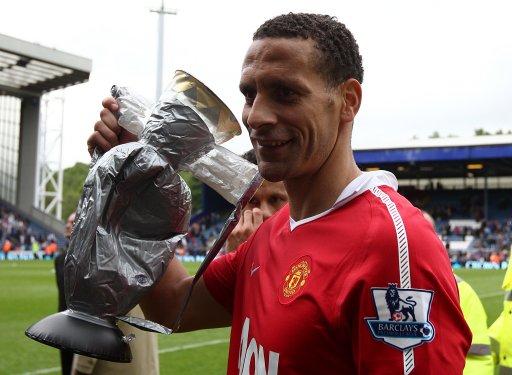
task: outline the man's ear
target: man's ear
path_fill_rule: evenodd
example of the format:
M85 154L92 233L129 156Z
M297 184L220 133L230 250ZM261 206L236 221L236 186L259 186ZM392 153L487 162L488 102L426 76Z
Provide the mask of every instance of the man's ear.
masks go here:
M340 89L344 104L341 109L340 117L343 123L351 123L354 121L355 117L359 110L361 104L362 98L362 91L361 84L355 79L351 78L341 84Z

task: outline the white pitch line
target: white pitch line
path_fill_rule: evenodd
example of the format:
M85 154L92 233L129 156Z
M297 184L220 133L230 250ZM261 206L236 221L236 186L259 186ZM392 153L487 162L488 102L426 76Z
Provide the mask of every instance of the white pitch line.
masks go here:
M192 349L221 344L229 342L229 339L221 339L217 340L214 340L191 344L173 347L165 348L158 350L158 353L161 354L169 353L184 350ZM54 367L52 368L42 369L30 372L21 373L16 375L36 375L54 373L60 373L61 369L60 367Z
M486 294L479 295L480 299L493 298L491 297L501 296L505 297L505 291L503 290L499 292L484 293Z
M184 350L193 349L208 346L226 343L230 341L227 339L221 339L217 340L213 340L194 344L182 345L183 346L172 347L158 350L159 354L161 354L179 351Z
M496 292L492 292L480 295L479 294L480 299L493 298L491 297L501 296L505 297L505 291L498 291Z
M56 373L60 373L61 371L61 367L54 367L52 368L42 369L30 372L21 373L16 375L36 375L41 374Z

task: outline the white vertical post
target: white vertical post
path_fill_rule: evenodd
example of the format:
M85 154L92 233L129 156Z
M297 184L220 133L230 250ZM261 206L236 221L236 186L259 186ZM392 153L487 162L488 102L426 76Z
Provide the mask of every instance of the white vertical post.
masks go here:
M161 0L161 5L159 9L149 10L152 12L158 13L158 35L157 58L157 65L156 88L156 100L158 100L162 92L163 70L163 62L164 40L164 15L169 14L176 15L178 11L174 10L166 11L164 7L164 0Z

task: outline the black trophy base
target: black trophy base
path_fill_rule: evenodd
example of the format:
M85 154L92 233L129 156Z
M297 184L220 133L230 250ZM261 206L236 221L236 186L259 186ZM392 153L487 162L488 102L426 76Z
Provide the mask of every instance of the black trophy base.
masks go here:
M125 363L131 362L132 356L129 345L121 330L114 324L106 320L73 311L67 310L63 312L56 313L46 317L32 325L25 332L26 336L44 344L60 349L91 357L109 361Z

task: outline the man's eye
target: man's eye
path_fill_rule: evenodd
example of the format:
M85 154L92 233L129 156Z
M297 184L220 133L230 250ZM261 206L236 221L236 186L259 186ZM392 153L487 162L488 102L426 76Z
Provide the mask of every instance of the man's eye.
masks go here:
M281 100L290 101L294 100L297 98L298 94L295 90L283 87L284 88L279 88L276 92L276 96Z
M250 90L244 90L242 93L244 96L246 103L250 103L254 102L255 96L256 95L254 91Z
M296 93L292 90L287 88L283 88L282 90L281 88L281 94L284 96L290 96L295 94Z
M283 204L287 202L287 199L282 197L276 196L272 198L272 203L275 204Z

